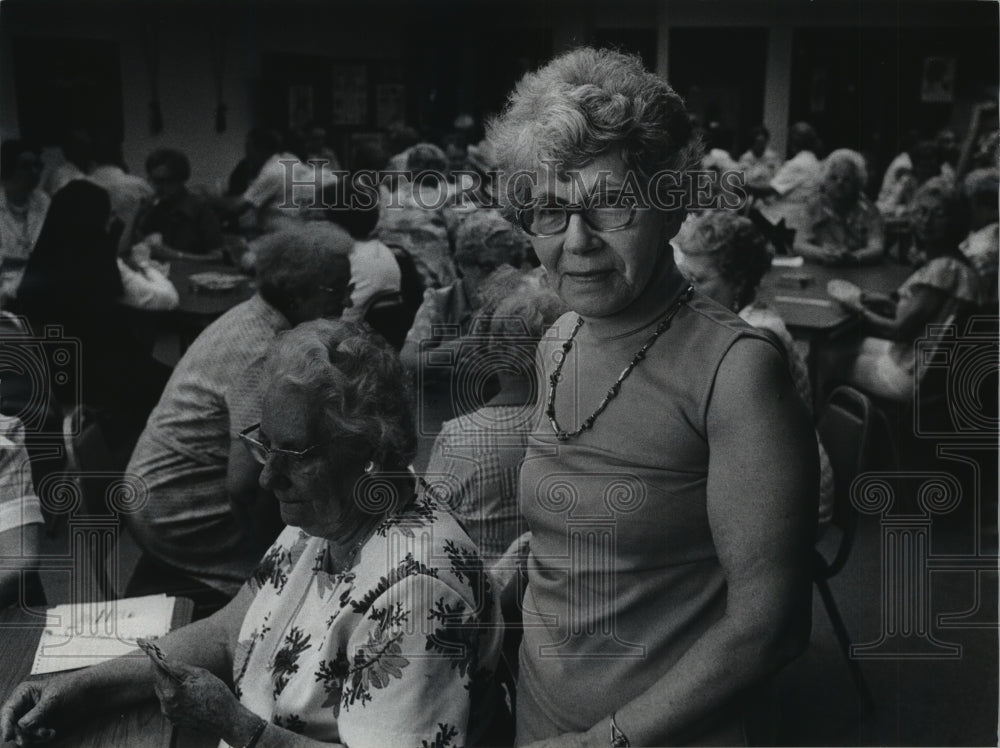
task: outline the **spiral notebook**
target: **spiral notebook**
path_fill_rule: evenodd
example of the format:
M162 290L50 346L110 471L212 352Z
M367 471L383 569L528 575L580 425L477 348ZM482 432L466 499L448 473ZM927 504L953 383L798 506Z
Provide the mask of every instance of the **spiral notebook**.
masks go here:
M129 652L136 648L137 637L153 638L165 635L170 630L176 598L161 594L112 601L58 605L46 611L46 624L39 641L31 671L35 675L85 667L105 661Z

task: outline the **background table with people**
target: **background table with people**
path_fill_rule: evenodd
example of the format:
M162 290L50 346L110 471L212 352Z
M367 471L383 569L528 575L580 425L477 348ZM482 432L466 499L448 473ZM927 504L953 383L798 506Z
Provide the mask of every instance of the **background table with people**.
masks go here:
M299 501L300 478L322 472L339 488L383 480L441 501L465 522L485 562L521 559L534 611L598 628L600 613L572 595L598 577L608 559L636 588L598 589L619 614L624 640L585 640L537 625L529 631L521 657L521 740L571 740L622 732L643 743L706 735L736 740L742 725L738 690L760 686L805 646L816 488L820 528L830 517L831 479L814 423L827 391L846 379L877 398L912 396L912 360L895 369L889 393L882 377L931 325L952 324L974 312L997 313L997 142L971 130L961 149L948 127L910 139L880 179L857 143L822 143L823 121L790 123L787 155L771 150L767 128L754 127L745 154L729 153L718 122L700 123L667 84L628 55L583 47L528 75L480 143L468 116L456 117L454 132L423 135L398 123L385 129L388 152L369 141L337 156L330 131L313 122L285 134L254 126L223 194L187 185L191 166L180 150L155 148L145 161L146 179L123 168L120 144L79 132L67 133L60 166L42 175L37 149L26 141L5 141L0 217L1 301L38 329L57 324L82 342L85 363L75 399L52 376L45 434L29 392L3 393L0 404L26 419L19 441L72 451L77 434L57 428L85 406L95 410L116 464L144 481L151 501L121 519L140 559L119 593L190 592L196 618L207 620L230 604L249 574L255 603L243 599L225 672L242 661L233 696L261 719L225 727L298 731L339 739L340 720L369 739L377 728L330 711L332 694L349 690L340 651L296 675L308 633L287 642L269 627L274 615L322 639L321 613L337 606L335 628L364 606L347 607L352 583L382 584L376 567L348 568L386 538L359 520L364 543L295 534L311 501ZM689 217L620 200L625 175L691 170L700 164L722 184L746 176L739 204ZM589 557L566 572L560 555L580 513L606 513L614 514L619 538L609 558ZM293 342L329 317L371 324L396 351L360 335L310 352L270 344L280 335ZM752 282L746 284L693 257L731 255L724 232L702 231L697 248L684 242L717 219L754 248ZM500 168L528 170L552 188L521 196L493 195L475 178ZM421 698L446 712L459 680L450 672L437 693L413 687L395 718L431 729ZM416 413L416 434L385 415L317 423L338 399ZM459 605L495 614L465 586L474 551L442 511L458 570ZM499 641L494 630L461 703L478 714ZM379 427L408 444L388 465L370 455ZM265 370L291 381L315 376L314 390L277 395L262 384ZM376 690L414 674L391 655L374 677ZM603 654L647 646L645 662L610 656L594 667L578 654ZM305 607L291 613L278 594L284 576ZM565 158L574 178L537 166L552 156ZM150 716L148 738L182 740ZM471 740L495 715L453 728ZM4 697L24 663L10 652ZM246 650L246 641L266 641L276 659ZM541 647L564 647L565 659L541 657ZM362 358L368 375L395 378L365 388ZM24 520L37 530L45 501ZM659 115L636 104L649 97L659 103ZM442 745L456 736L444 731L426 738ZM402 616L375 610L387 628ZM387 166L410 174L379 180ZM175 658L201 660L184 644ZM616 471L628 480L597 485ZM803 264L770 263L774 253ZM633 490L642 507L621 504ZM664 433L678 449L663 455ZM163 357L164 338L179 344ZM306 598L315 578L319 601ZM422 519L438 511L419 504Z

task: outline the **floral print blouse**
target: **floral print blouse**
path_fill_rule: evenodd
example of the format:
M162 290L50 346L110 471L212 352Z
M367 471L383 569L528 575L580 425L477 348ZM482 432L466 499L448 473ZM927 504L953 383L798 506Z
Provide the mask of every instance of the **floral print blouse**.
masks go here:
M321 741L344 743L352 748L368 746L461 746L475 741L475 732L487 726L502 635L496 592L470 539L445 508L424 493L404 510L387 518L356 553L356 561L349 570L333 568L328 541L291 527L285 528L246 583L256 593L241 627L233 664L236 695L245 706L274 724Z

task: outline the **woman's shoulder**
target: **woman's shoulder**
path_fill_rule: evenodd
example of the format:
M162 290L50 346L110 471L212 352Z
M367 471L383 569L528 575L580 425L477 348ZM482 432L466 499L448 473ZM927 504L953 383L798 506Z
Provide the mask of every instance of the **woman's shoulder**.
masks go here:
M791 338L783 319L774 309L762 304L752 304L747 306L739 312L740 318L755 328L769 330L783 340L787 337L790 341Z
M920 268L905 281L903 288L922 286L932 287L947 293L955 298L975 304L979 303L979 278L974 269L966 263L953 256L940 256L932 259Z
M432 487L422 481L416 497L406 509L392 514L381 523L365 547L363 559L367 568L358 571L358 584L368 589L363 598L372 602L400 585L422 584L459 599L481 610L483 595L492 596L487 571L476 546L443 501L436 496Z
M385 539L395 536L410 539L421 537L423 541L413 547L415 555L428 562L442 559L441 552L444 548L463 548L465 552L476 553L476 546L451 512L444 498L436 487L420 479L414 499L404 510L390 514L377 528L375 536Z
M689 333L701 348L716 347L727 348L737 339L743 337L762 337L755 327L744 319L700 292L695 291L685 305L689 311L688 315L679 316L676 324L679 331Z

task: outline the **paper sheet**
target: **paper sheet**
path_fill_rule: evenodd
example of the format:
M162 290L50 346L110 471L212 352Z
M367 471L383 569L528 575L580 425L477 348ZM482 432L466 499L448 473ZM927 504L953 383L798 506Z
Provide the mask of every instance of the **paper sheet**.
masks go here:
M804 258L801 256L775 256L772 260L772 267L796 268L804 265Z
M85 667L114 658L135 649L137 637L157 637L169 633L175 599L161 594L103 602L58 605L48 610L45 628L40 639L31 671L33 675Z

